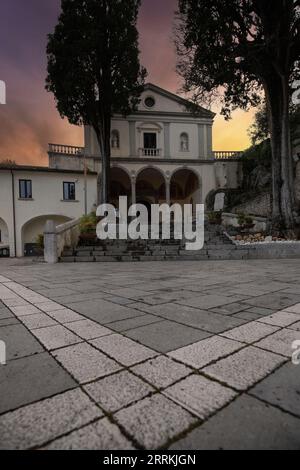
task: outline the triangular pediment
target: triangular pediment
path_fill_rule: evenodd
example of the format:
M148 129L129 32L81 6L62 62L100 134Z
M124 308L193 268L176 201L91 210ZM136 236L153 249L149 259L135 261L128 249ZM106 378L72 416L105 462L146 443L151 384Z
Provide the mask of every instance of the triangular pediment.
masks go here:
M187 100L177 95L159 87L151 83L147 83L145 86L140 98L141 100L138 106L138 112L161 113L169 113L171 114L176 113L195 114L201 118L213 119L215 115L213 112L199 106L195 107Z

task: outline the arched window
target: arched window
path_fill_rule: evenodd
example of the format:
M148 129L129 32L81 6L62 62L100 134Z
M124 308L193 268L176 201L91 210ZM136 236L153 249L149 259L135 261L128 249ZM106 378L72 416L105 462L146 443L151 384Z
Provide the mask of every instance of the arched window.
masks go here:
M117 130L113 130L111 136L111 147L114 149L119 149L120 147L120 138L119 131Z
M180 149L182 152L186 152L189 151L189 137L187 133L182 133L180 137Z

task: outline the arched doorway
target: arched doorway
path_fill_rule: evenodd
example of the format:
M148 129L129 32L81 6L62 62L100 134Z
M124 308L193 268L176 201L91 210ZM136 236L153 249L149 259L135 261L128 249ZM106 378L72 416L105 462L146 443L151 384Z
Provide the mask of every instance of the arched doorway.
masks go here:
M136 184L136 203L157 204L161 204L166 202L166 186L165 179L163 175L158 169L152 168L146 168L139 173L137 177Z
M8 226L5 221L1 218L0 219L0 257L8 257L10 252L9 247L9 233Z
M131 203L131 181L129 176L127 172L123 169L119 167L112 167L111 170L110 196L111 203L117 208L119 208L119 196L127 196L129 206Z
M34 218L26 222L23 226L21 231L21 235L22 253L26 256L38 256L42 254L42 249L40 245L41 241L41 235L43 235L45 226L47 221L50 220L54 221L57 226L65 223L73 219L68 217L60 215L42 215Z
M171 204L178 203L182 205L186 204L192 204L194 208L196 204L200 204L202 199L201 192L201 186L200 182L199 177L193 170L185 169L180 169L174 172L171 179L171 189L170 187Z

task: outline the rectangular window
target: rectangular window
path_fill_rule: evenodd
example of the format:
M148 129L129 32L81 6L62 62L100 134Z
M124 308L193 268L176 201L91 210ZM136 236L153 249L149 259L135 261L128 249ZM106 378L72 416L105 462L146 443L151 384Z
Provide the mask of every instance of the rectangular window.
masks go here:
M76 198L75 183L71 182L64 182L63 185L63 199L66 201L75 201Z
M144 133L144 148L147 149L156 149L157 147L157 137L156 133Z
M22 199L32 199L32 181L30 180L19 180L19 198Z

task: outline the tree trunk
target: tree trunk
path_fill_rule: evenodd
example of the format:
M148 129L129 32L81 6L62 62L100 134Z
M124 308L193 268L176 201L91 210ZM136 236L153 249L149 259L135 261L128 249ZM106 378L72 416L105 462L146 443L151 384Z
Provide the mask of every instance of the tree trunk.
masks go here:
M265 89L270 125L270 129L272 153L272 172L273 176L272 193L272 223L273 229L277 231L286 230L291 230L295 227L294 212L294 189L293 166L291 147L289 112L289 100L288 79L273 76L270 82L265 84Z
M102 164L101 180L100 195L100 204L105 204L110 203L110 178L111 156L111 147L110 143L111 139L111 118L110 114L104 117L100 129L96 128L95 130L98 142L100 149Z

